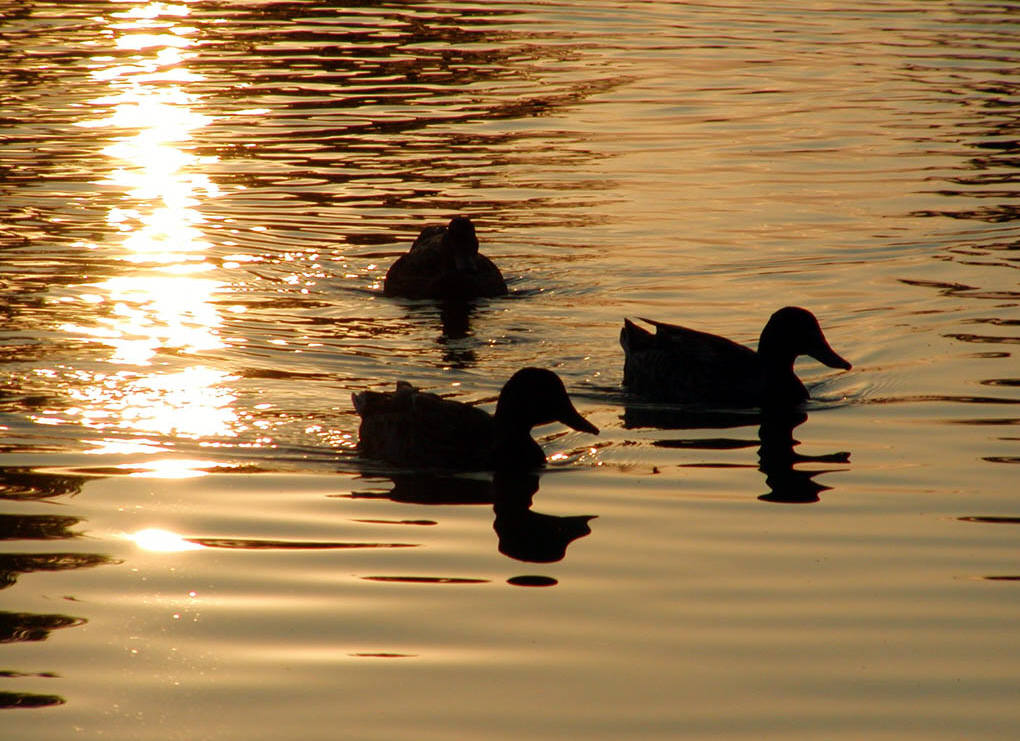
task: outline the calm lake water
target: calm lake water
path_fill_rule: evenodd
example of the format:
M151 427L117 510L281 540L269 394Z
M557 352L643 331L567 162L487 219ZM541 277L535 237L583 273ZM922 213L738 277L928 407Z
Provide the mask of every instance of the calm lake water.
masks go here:
M1020 338L1020 2L599 2L111 2L0 0L0 705L0 736L12 739L763 739L1015 739L1020 731L1020 369L1015 354ZM507 482L389 470L358 459L352 391L390 388L399 377L491 410L502 381L525 364L555 368L600 437L550 425L537 431L552 463L544 473ZM753 343L770 312L789 303L813 309L849 373L805 360L797 366L815 399L785 420L647 405L621 392L623 316L673 321ZM422 227L458 212L474 218L484 251L504 269L512 294L455 311L432 302L383 298L382 275Z

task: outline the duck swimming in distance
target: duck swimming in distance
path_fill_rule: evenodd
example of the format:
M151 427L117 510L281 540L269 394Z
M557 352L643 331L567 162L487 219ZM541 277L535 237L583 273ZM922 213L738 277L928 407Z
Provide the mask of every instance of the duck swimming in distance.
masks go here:
M412 245L410 250L395 261L386 274L383 289L384 295L411 298L450 299L466 299L505 295L508 291L504 278L496 265L479 252L479 245L474 226L470 219L464 216L456 216L445 226L430 226L423 229Z
M366 457L380 459L396 465L467 470L516 470L539 468L545 464L545 454L530 433L534 426L558 421L576 430L596 434L600 431L575 409L560 378L549 369L525 368L516 372L502 387L494 416L476 407L421 391L406 381L399 381L394 392L363 391L352 395L355 410L361 417L359 432L361 453Z
M656 401L673 402L695 402L731 406L764 407L799 404L810 396L794 371L794 361L800 355L808 355L829 367L850 370L851 364L832 349L825 338L815 316L808 310L797 307L784 307L773 314L761 332L757 351L719 336L660 322L641 319L657 329L654 334L626 319L619 338L625 354L623 383L630 391Z

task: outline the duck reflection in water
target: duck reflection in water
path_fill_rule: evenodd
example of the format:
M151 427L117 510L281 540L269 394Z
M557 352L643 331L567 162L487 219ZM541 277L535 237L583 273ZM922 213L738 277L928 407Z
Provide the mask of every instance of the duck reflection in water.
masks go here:
M452 299L442 301L439 307L439 316L442 327L442 335L436 340L442 349L443 363L451 368L464 369L474 366L477 362L476 347L479 343L473 339L470 326L470 319L477 306L473 301Z
M539 563L549 563L562 560L570 543L591 533L588 522L596 516L589 515L557 516L532 511L533 497L539 487L539 476L532 473L500 472L495 475L493 483L495 520L493 526L498 537L500 553L516 560Z
M811 503L819 501L819 494L832 488L814 481L815 476L841 469L799 471L794 465L801 463L849 464L850 452L840 452L816 456L798 454L794 449L800 442L793 437L793 430L807 419L807 413L801 410L772 409L762 413L760 429L759 468L765 475L769 492L758 497L762 501L781 503Z
M831 489L813 479L820 474L829 473L842 469L802 470L795 467L802 463L849 464L850 452L840 452L815 456L798 454L794 448L801 443L793 437L793 430L808 419L807 411L802 408L772 407L760 410L734 411L691 408L670 408L631 403L625 407L624 424L626 428L691 429L721 429L745 427L758 423L758 440L736 438L670 439L655 441L658 447L723 450L758 447L759 470L764 474L770 491L757 497L763 501L778 503L811 503L819 501L821 492Z
M422 505L492 505L494 513L493 528L497 535L499 552L514 560L537 563L549 563L562 560L570 543L591 533L589 522L595 515L577 515L569 516L551 515L533 511L533 499L539 488L539 474L532 472L498 471L492 479L431 473L411 474L392 474L393 488L384 496L392 501ZM374 496L360 493L359 497Z

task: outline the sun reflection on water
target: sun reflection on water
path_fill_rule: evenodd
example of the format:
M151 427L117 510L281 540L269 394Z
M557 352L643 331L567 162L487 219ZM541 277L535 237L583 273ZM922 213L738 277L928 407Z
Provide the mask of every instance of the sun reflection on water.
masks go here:
M77 368L72 379L70 416L91 429L191 437L234 436L240 426L230 382L237 379L200 355L225 347L220 334L222 319L217 301L226 285L214 277L215 266L207 260L210 244L204 239L202 201L219 196L219 188L202 170L216 158L199 156L186 147L193 133L213 120L200 111L201 100L186 85L202 78L188 68L195 29L182 23L189 13L187 5L152 2L120 7L105 20L117 56L92 56L92 77L106 86L108 93L90 102L99 115L78 123L108 140L102 151L113 163L96 184L117 194L120 202L109 209L106 218L120 241L89 246L113 255L125 268L114 277L80 286L81 319L61 328L108 353L106 360L122 369Z
M193 438L233 435L237 416L231 405L235 398L223 384L234 378L223 371L196 365L180 371L154 374L137 374L123 372L110 375L96 374L85 384L71 390L71 396L80 406L69 411L76 414L82 423L94 429L130 432L145 432Z
M204 546L189 541L178 534L170 531L157 528L148 528L127 535L128 539L132 541L140 548L144 550L158 552L175 552L193 550L202 550Z
M159 350L190 354L222 348L223 344L217 333L222 318L212 300L221 285L217 280L185 275L168 275L164 273L145 276L137 275L119 276L94 285L96 292L85 295L83 300L102 305L103 313L92 318L91 325L65 326L65 330L92 337L112 347L112 362L135 365L151 365Z

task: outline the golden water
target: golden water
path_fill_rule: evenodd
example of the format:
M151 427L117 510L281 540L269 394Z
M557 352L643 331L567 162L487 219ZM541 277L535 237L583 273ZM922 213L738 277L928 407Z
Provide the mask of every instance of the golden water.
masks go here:
M1020 721L1017 512L1018 336L1020 6L1010 2L632 3L20 2L0 0L0 588L0 727L3 738L506 739L1015 738ZM398 377L490 407L504 379L524 364L554 367L600 437L549 426L538 431L554 465L538 478L517 482L520 508L496 509L486 476L432 477L367 467L357 457L352 391L389 388ZM855 364L846 374L805 361L797 367L815 399L800 414L761 429L755 416L673 414L624 395L618 333L624 315L675 321L752 343L772 310L790 303L813 309L835 349ZM511 285L510 297L477 302L466 316L381 295L381 276L421 228L465 212Z

